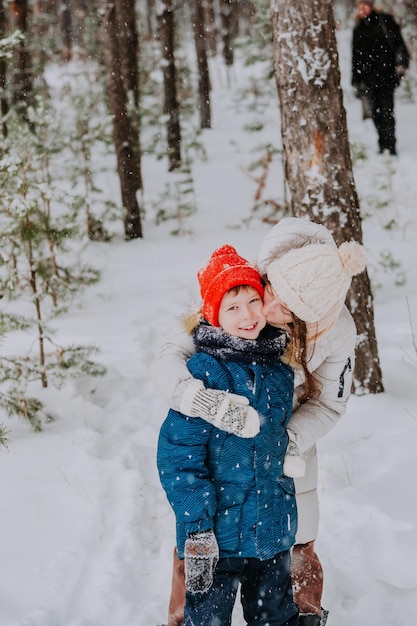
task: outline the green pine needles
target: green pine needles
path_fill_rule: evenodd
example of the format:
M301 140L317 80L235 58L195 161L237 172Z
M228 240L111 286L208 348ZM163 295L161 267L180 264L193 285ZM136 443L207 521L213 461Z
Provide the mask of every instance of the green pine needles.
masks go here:
M27 343L27 353L20 355L5 355L0 350L0 408L9 415L20 415L27 419L35 430L40 430L43 422L48 419L41 402L27 394L28 385L38 380L44 389L50 384L59 388L69 377L104 375L105 369L91 358L98 353L93 346L62 346L55 338L56 332L52 325L53 320L72 304L81 290L99 281L99 272L82 262L82 242L85 235L85 216L79 217L79 203L73 193L60 184L60 173L54 157L65 149L59 130L59 119L46 100L38 98L36 108L28 109L29 124L11 112L7 120L8 133L3 142L3 150L0 156L0 174L2 181L2 194L0 198L0 291L9 304L1 310L0 323L6 335L15 332L20 333L19 345Z

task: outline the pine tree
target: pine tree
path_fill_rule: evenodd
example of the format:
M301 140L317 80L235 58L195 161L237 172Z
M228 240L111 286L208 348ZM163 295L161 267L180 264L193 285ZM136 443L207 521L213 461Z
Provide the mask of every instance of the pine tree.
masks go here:
M2 424L0 424L0 448L2 446L6 448L8 447L8 437L7 439L8 432Z
M5 391L0 392L0 404L8 413L22 415L30 421L35 429L39 429L43 408L38 399L27 397L26 388L29 381L40 380L42 387L47 387L50 381L57 387L69 376L103 374L105 370L90 359L97 350L93 347L61 346L55 339L51 321L71 303L81 288L98 281L98 272L89 267L74 263L79 227L75 208L72 203L72 197L53 184L52 154L58 152L60 147L53 124L53 116L44 102L39 100L37 109L28 108L27 113L30 124L23 123L17 115L9 117L9 131L0 168L2 180L2 194L0 198L0 236L2 240L0 263L0 289L11 302L19 302L19 309L25 309L22 315L15 306L12 313L1 312L0 321L6 333L24 330L30 337L30 345L36 338L37 354L29 353L24 356L0 356L0 385ZM36 119L36 133L29 130Z

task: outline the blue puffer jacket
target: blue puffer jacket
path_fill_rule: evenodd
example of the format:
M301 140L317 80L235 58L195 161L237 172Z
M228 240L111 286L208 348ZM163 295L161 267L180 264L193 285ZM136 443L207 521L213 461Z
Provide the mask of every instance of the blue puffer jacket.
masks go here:
M283 475L283 462L288 440L285 427L291 415L293 390L293 371L279 361L272 365L252 363L231 362L200 352L189 358L188 367L194 377L203 380L207 387L221 389L245 396L261 416L261 428L257 437L245 439L218 429L199 418L189 418L171 409L161 428L158 445L157 461L161 482L176 516L177 526L177 548L180 559L184 554L184 543L188 533L213 528L219 545L220 557L252 557L264 560L271 558L277 553L288 549L293 545L297 528L297 519L293 480Z

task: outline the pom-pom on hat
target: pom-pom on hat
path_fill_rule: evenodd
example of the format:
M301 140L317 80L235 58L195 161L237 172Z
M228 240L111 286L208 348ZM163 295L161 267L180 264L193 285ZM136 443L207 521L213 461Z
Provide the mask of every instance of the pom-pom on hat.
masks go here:
M338 248L334 246L319 244L313 244L300 248L291 250L271 263L267 269L268 278L275 293L296 316L307 323L314 323L325 322L327 327L336 320L343 306L353 276L360 273L365 269L366 259L363 246L356 242L345 242Z
M241 285L248 285L254 287L263 298L264 290L261 277L258 271L245 259L238 254L234 247L227 244L214 251L209 261L205 267L199 270L197 274L200 286L200 291L203 302L202 309L203 315L208 322L214 326L219 326L218 313L223 296L232 288Z

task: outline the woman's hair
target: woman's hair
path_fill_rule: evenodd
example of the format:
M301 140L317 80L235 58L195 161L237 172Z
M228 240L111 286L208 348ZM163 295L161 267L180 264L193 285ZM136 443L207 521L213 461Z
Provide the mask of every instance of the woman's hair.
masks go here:
M305 377L305 389L303 394L298 400L303 403L310 399L319 397L320 392L319 383L307 367L307 348L308 340L306 323L295 315L293 314L293 321L288 326L291 341L289 345L290 355L290 361L294 361L302 367Z

